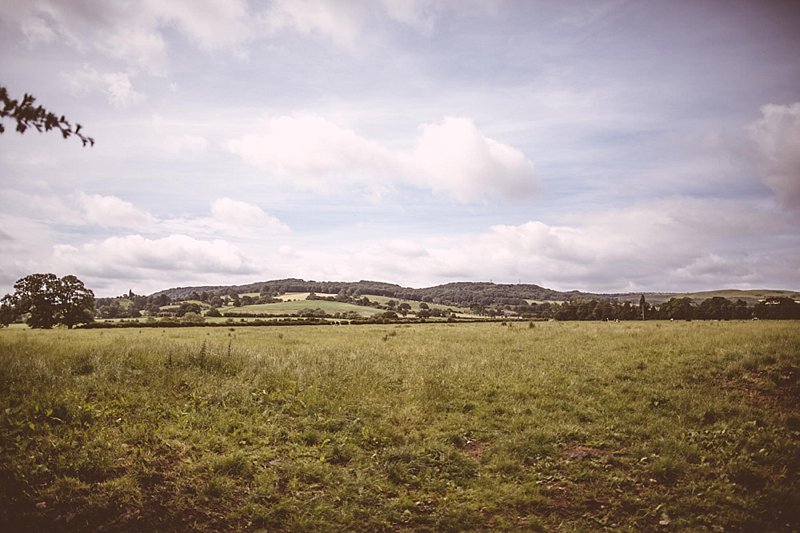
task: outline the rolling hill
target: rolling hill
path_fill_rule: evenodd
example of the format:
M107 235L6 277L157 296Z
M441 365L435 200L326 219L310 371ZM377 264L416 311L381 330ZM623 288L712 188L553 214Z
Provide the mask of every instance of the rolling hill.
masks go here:
M488 282L454 282L426 288L411 288L389 283L363 280L356 282L329 282L309 281L293 278L279 280L263 281L243 285L178 287L157 292L151 296L166 295L176 302L187 299L194 293L233 294L258 293L263 290L276 294L294 293L336 294L344 291L351 296L373 296L462 307L497 305L515 305L530 301L572 301L587 300L631 302L637 303L641 293L619 293L607 294L576 291L558 291L533 284L499 284ZM647 302L662 303L674 297L687 297L699 301L716 296L724 297L732 300L741 299L750 304L772 297L788 297L800 300L800 291L759 289L751 290L722 289L713 291L695 292L644 292Z

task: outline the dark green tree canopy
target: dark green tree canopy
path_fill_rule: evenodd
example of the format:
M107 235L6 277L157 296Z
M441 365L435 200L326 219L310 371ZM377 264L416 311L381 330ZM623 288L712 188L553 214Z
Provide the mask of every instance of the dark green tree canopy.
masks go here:
M9 96L6 87L0 86L0 135L6 131L2 119L9 118L16 122L16 132L23 133L30 128L34 128L40 132L44 131L59 130L65 139L73 135L79 138L84 146L89 145L94 146L94 139L81 133L82 126L78 124L72 125L63 115L59 116L47 110L41 105L35 106L35 97L26 93L21 100L13 99Z
M188 313L194 313L199 315L202 311L202 307L198 304L193 302L181 302L179 309L175 312L176 316L182 317Z
M93 321L95 298L93 292L85 287L82 281L73 275L69 275L59 278L53 274L32 274L18 280L14 286L14 294L3 296L0 308L0 319L6 324L22 316L31 328L51 328L56 325L61 324L71 328L76 325Z

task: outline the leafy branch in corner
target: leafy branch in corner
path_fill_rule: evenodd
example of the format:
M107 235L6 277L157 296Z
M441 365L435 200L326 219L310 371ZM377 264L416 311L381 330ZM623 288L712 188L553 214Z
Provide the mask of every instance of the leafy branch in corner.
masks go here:
M46 110L42 105L34 106L35 97L26 93L21 101L10 98L5 87L0 86L0 119L10 118L16 121L16 131L23 133L29 128L33 127L40 132L58 129L65 139L73 135L79 138L84 146L89 145L94 146L94 139L81 133L82 126L78 124L72 125L63 115L59 116ZM5 133L5 127L0 120L0 134Z

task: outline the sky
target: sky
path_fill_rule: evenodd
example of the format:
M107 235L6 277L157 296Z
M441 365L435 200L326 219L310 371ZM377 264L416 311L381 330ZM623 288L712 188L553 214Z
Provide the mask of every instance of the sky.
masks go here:
M16 99L29 92L49 110L65 116L97 141L93 148L51 132L17 134L9 122L0 138L0 295L11 291L14 281L34 271L76 275L98 295L147 294L169 287L244 283L293 277L323 281L377 280L419 288L454 281L530 282L554 289L603 292L688 291L734 288L800 289L800 2L765 0L577 1L497 0L0 0L0 83Z

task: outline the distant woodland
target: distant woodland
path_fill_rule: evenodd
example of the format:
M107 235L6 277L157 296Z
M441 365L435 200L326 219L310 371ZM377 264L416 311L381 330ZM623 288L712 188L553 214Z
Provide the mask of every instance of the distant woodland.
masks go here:
M456 316L454 310L442 311L441 306L456 308L478 317L515 317L527 319L586 320L637 320L646 319L681 320L704 319L718 320L737 319L800 319L800 305L797 294L780 291L766 291L763 297L751 295L735 299L714 295L705 298L666 294L600 294L575 291L561 292L531 284L497 284L486 282L458 282L418 289L376 281L344 282L321 282L296 279L286 279L236 286L215 286L172 288L147 297L133 296L133 309L153 312L173 302L196 301L206 303L213 309L228 305L240 307L278 302L277 296L289 293L308 293L309 309L313 309L313 301L333 301L386 310L388 319L393 315L407 316L411 307L403 304L404 300L423 303L413 314L419 318ZM239 317L255 314L230 310L219 316ZM114 300L100 299L97 306L109 305ZM395 300L379 301L376 296ZM318 313L307 316L325 316Z

